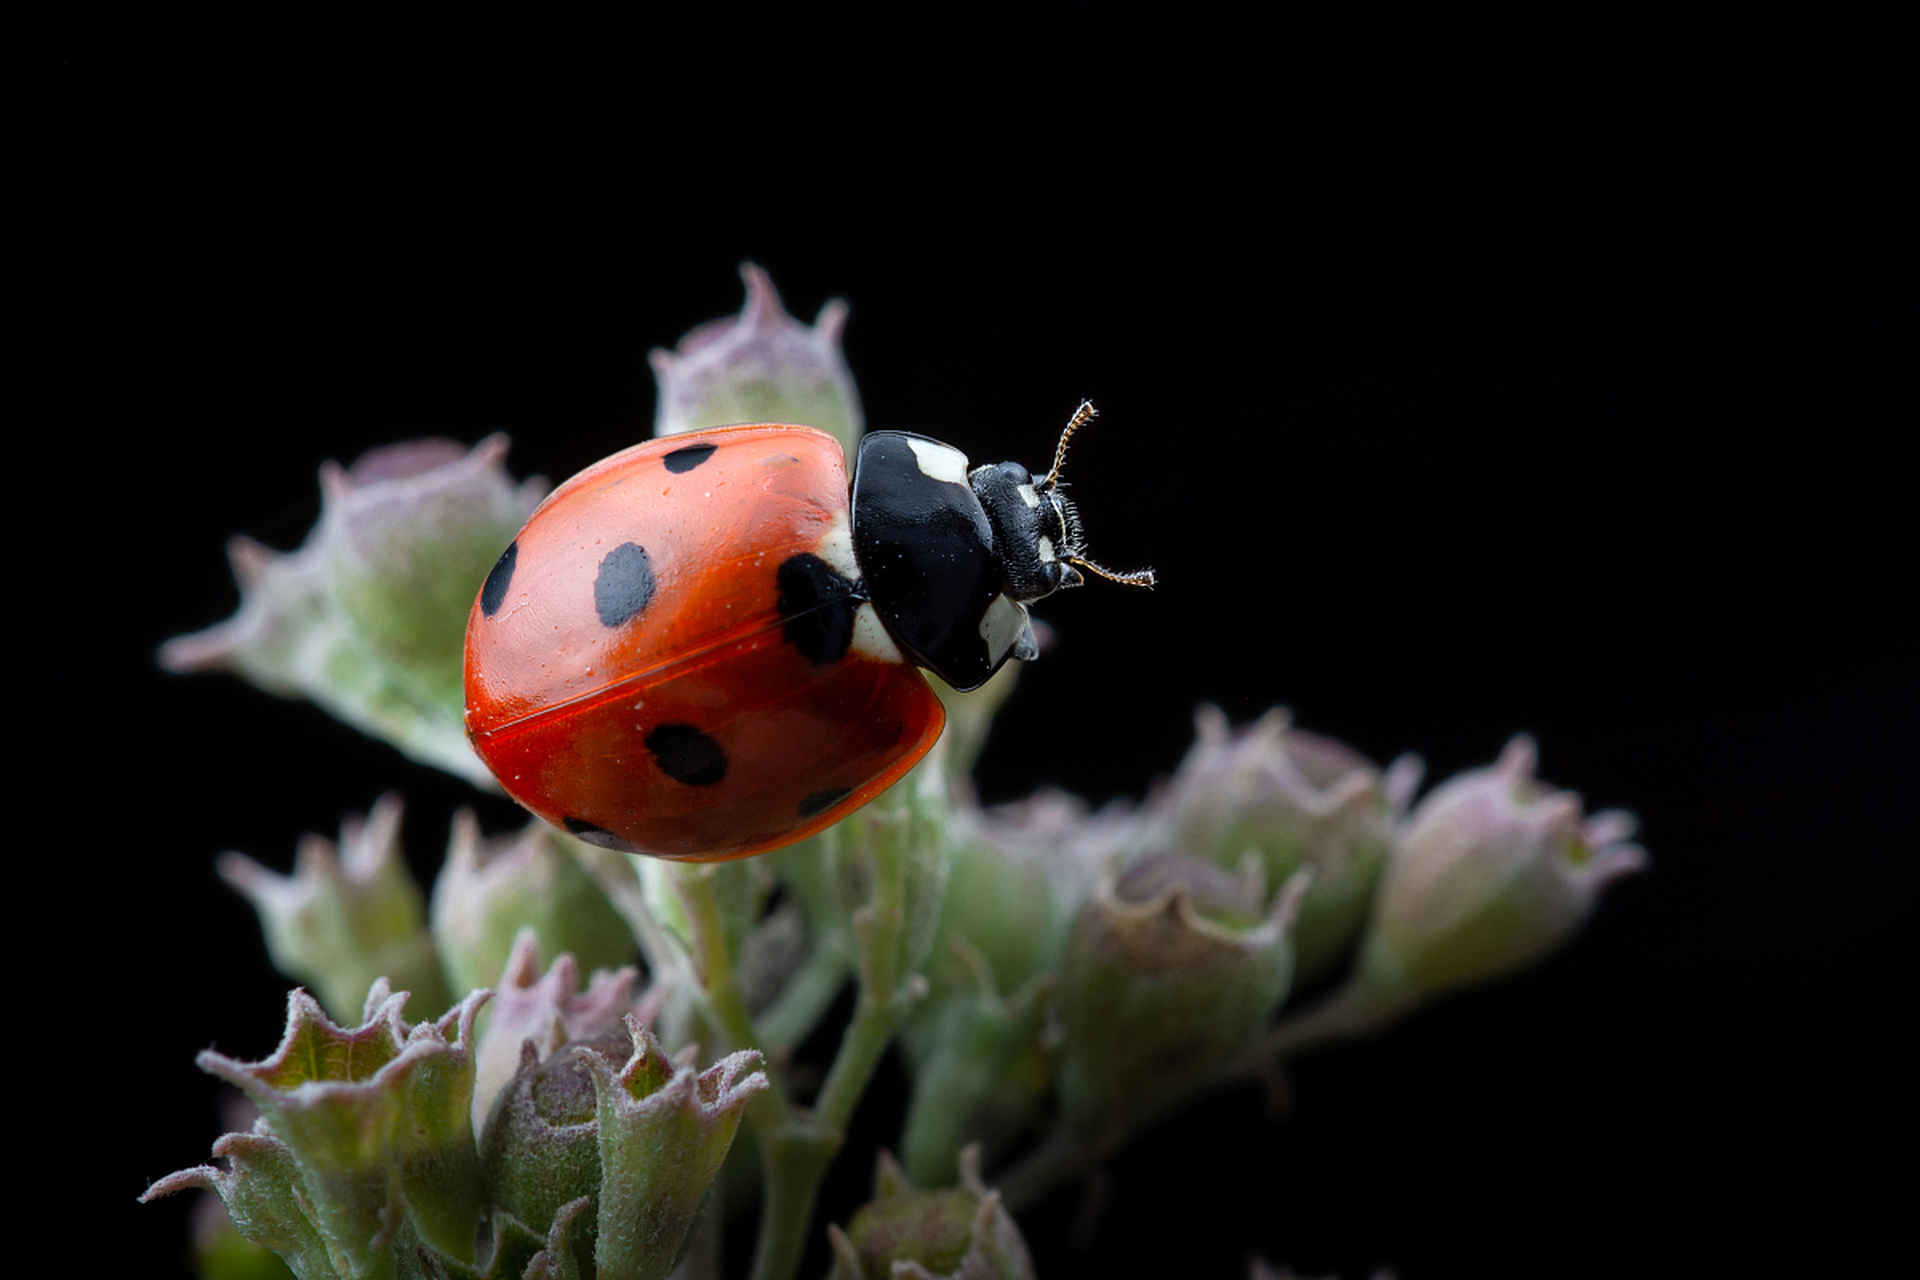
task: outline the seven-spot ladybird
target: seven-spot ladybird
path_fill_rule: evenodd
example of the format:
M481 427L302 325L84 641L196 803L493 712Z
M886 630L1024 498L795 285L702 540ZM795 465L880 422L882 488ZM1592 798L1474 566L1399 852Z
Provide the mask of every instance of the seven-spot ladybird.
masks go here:
M1079 518L1057 483L1069 438L1094 412L1083 403L1061 437L1051 472L1038 480L1016 462L970 468L961 450L915 434L877 431L862 438L850 488L840 445L812 427L741 425L653 440L601 460L552 492L490 572L469 615L465 665L466 723L471 742L510 795L541 817L594 844L661 857L709 861L761 854L811 835L873 799L929 751L945 724L942 704L914 667L918 663L962 691L980 686L1007 660L1037 654L1026 603L1082 581L1082 569L1126 583L1152 585L1151 571L1114 574L1084 558Z

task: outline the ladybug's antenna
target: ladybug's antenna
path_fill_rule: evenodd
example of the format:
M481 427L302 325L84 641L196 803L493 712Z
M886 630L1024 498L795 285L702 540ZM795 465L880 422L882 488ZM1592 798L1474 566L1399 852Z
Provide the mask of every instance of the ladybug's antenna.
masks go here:
M1110 570L1081 556L1074 555L1066 558L1070 564L1093 573L1108 580L1125 585L1152 588L1156 582L1156 574L1151 568L1133 571L1120 572Z
M1070 531L1069 553L1063 557L1069 564L1116 583L1152 588L1157 578L1151 569L1123 572L1110 570L1078 554L1079 526L1070 501L1058 494L1056 501L1063 505L1063 519ZM1039 488L1056 489L1070 439L1076 431L1098 414L1089 400L1082 400L1060 437L1051 470L1039 483Z
M1075 431L1096 416L1097 412L1089 400L1083 400L1066 426L1058 443L1052 468L1040 483L1040 487L1051 488L1055 486L1065 458L1069 442Z

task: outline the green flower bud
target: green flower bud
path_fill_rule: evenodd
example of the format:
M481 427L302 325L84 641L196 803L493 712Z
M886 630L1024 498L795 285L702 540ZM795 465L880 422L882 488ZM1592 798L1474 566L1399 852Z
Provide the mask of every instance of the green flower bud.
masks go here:
M1036 1273L1019 1229L1001 1204L998 1193L987 1189L980 1179L978 1148L969 1148L960 1155L961 1182L957 1188L915 1192L898 1165L883 1151L877 1162L874 1199L857 1211L844 1233L837 1225L828 1229L835 1262L828 1280L1032 1280Z
M769 1085L757 1050L732 1053L701 1074L693 1070L689 1051L664 1079L656 1067L663 1053L638 1020L629 1016L635 1051L623 1068L590 1049L586 1054L596 1087L602 1156L597 1273L604 1279L665 1277L677 1262L709 1188L727 1155L748 1100Z
M686 902L687 882L700 881L699 898L711 902L716 912L714 921L730 961L737 961L774 885L771 866L758 858L719 862L681 862L650 858L634 859L649 914L691 953L698 954L701 945Z
M1250 850L1262 860L1269 885L1281 885L1303 866L1313 875L1293 929L1298 980L1309 981L1327 971L1350 948L1362 926L1397 823L1418 784L1421 766L1416 757L1401 757L1384 774L1338 741L1292 728L1288 711L1275 707L1253 725L1235 734L1219 709L1207 705L1196 713L1196 741L1156 805L1153 847L1175 849L1234 868Z
M848 310L844 300L829 300L810 329L787 314L766 271L748 262L740 267L748 298L738 317L708 322L688 332L673 352L657 349L649 355L660 388L654 434L660 437L729 424L768 422L810 425L833 434L850 453L865 428L857 391L839 345Z
M635 1010L633 990L638 974L634 967L593 971L585 991L579 991L578 969L573 955L561 953L543 974L538 965L539 948L533 929L523 929L506 964L484 1029L476 1039L475 1130L481 1132L499 1094L520 1069L522 1044L530 1042L544 1061L566 1042L625 1042L625 1017Z
M987 960L958 936L949 945L975 976L972 992L948 992L914 1011L913 1093L903 1130L902 1149L909 1176L920 1183L937 1179L968 1143L983 1144L990 1152L1008 1145L1032 1120L1053 1077L1052 1055L1043 1036L1052 978L1039 975L1007 999L998 995Z
M469 450L440 439L375 449L344 470L331 462L321 469L322 517L299 551L283 556L242 537L231 541L228 552L243 596L239 612L224 624L167 642L158 657L172 671L229 670L283 697L307 697L349 724L390 742L413 758L489 787L490 777L467 743L463 725L462 654L466 618L478 585L544 493L545 481L513 482L503 468L507 438L495 435Z
M1068 930L1105 867L1139 847L1146 834L1138 813L1118 803L1092 813L1078 797L1047 789L1026 800L985 810L956 808L950 821L951 866L929 972L935 1001L946 991L970 992L977 986L973 970L950 945L959 938L987 962L996 990L1008 993L1057 968Z
M730 1145L747 1101L768 1084L755 1051L734 1053L702 1073L693 1070L691 1049L671 1061L643 1023L629 1014L624 1036L562 1045L542 1060L531 1041L522 1041L520 1070L496 1102L481 1145L487 1184L496 1205L523 1223L552 1221L579 1197L589 1197L594 1210L572 1229L574 1259L582 1274L596 1274L603 1280L655 1280L671 1272Z
M1578 795L1554 791L1532 777L1537 753L1530 738L1513 738L1493 768L1464 773L1439 786L1417 805L1396 838L1352 979L1328 1000L1280 1022L1268 1044L1268 1052L1292 1053L1317 1042L1371 1031L1434 995L1490 979L1535 963L1577 933L1608 883L1645 865L1645 852L1628 841L1635 824L1630 814L1608 811L1586 818Z
M343 820L339 845L313 834L299 842L294 875L282 877L239 853L223 854L217 865L220 875L256 908L275 967L313 988L328 1011L343 1018L361 1009L376 978L416 994L422 1009L444 1010L452 1001L424 916L422 897L397 843L403 801L391 793L380 798L364 820L355 815Z
M1537 752L1530 738L1515 737L1492 768L1460 775L1437 788L1416 807L1399 839L1381 890L1359 965L1369 984L1423 996L1475 983L1529 966L1570 938L1584 922L1606 884L1645 865L1645 850L1626 841L1635 826L1632 816L1615 810L1585 818L1578 795L1554 791L1533 777Z
M1208 1081L1228 1059L1256 1041L1289 988L1293 961L1288 929L1306 887L1307 873L1298 873L1268 905L1261 867L1250 858L1238 878L1208 861L1164 853L1139 862L1117 880L1107 878L1081 912L1068 943L1057 993L1062 1029L1059 1089L1063 1120L1085 1149L1097 1154L1115 1145L1128 1128L1166 1109Z
M950 874L927 971L931 993L912 1010L901 1041L915 1078L901 1150L910 1177L926 1183L952 1168L962 1146L977 1141L993 1155L1029 1125L1052 1082L1054 1053L1044 1034L1045 1014L1068 931L1101 868L1136 847L1143 831L1137 814L1118 804L1093 814L1075 797L1051 790L1020 803L986 810L956 807L949 822Z
M635 941L618 912L572 854L575 843L537 819L515 837L483 839L474 815L464 808L455 815L447 857L434 886L431 902L432 933L453 988L469 990L491 983L507 964L521 929L531 929L541 952L550 955L570 953L586 968L612 968L628 963L635 954Z
M424 1246L461 1263L471 1263L481 1215L480 1182L469 1113L473 1075L470 1041L473 1018L490 993L476 991L438 1022L408 1027L399 1016L407 995L390 995L383 981L369 994L364 1025L351 1030L334 1025L305 991L292 992L284 1040L271 1058L249 1065L208 1050L197 1059L202 1068L241 1089L261 1112L253 1134L229 1134L215 1145L215 1154L231 1162L226 1172L207 1165L173 1175L148 1189L146 1200L194 1185L218 1192L243 1235L280 1253L302 1276L358 1276L392 1270L394 1255Z
M542 1054L531 1039L519 1042L517 1072L497 1096L481 1135L480 1156L487 1193L494 1207L531 1229L553 1220L563 1207L585 1197L589 1209L573 1227L570 1246L576 1265L592 1263L597 1219L593 1211L602 1174L595 1087L583 1053L590 1043L619 1054L629 1042L623 1033L595 1040L563 1043Z

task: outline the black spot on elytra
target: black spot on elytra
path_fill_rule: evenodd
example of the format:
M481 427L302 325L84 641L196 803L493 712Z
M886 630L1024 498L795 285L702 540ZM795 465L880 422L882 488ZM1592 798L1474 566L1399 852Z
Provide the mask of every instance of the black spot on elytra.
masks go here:
M832 808L840 803L852 793L852 788L841 787L820 790L806 796L798 803L798 813L804 819L810 819Z
M480 604L484 616L493 617L503 602L510 585L517 559L517 540L510 544L488 574L480 594Z
M712 786L723 780L727 770L727 760L724 751L716 741L695 727L683 724L665 724L655 729L643 740L664 773L676 781L693 786Z
M815 665L827 665L844 657L852 641L855 614L864 597L858 584L847 579L812 553L800 553L784 561L777 570L778 608L788 619L783 630L787 640Z
M642 611L650 601L655 591L655 579L647 552L637 544L628 541L613 549L601 561L594 584L594 601L599 618L606 627L620 626Z
M587 843L621 852L634 853L639 852L629 841L601 827L578 818L566 817L563 821L564 828L571 834Z
M673 451L665 455L663 460L667 470L674 474L683 474L696 468L708 460L718 447L711 443L701 443L687 446Z

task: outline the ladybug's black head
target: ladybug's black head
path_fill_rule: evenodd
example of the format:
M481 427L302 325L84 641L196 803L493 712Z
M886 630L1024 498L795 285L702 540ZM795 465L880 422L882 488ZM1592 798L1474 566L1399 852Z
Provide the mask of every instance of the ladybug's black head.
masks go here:
M1027 660L1038 654L1026 603L1083 582L1083 571L1133 585L1152 585L1152 571L1116 574L1085 558L1079 517L1057 482L1068 438L1094 411L1083 403L1063 435L1050 473L1038 480L1021 464L1005 463L970 469L964 453L935 439L901 432L870 432L860 442L850 494L852 539L861 577L860 592L904 654L960 691L979 687L1009 658Z
M1006 571L1006 596L1023 604L1083 583L1082 569L1128 585L1152 586L1155 578L1151 569L1117 574L1085 558L1081 521L1074 505L1061 490L1059 476L1069 440L1076 429L1096 415L1090 402L1083 402L1062 434L1051 471L1037 482L1027 468L1013 461L979 467L969 474L969 482L992 526L996 550Z

